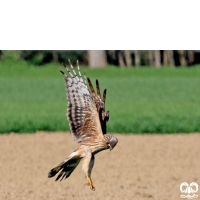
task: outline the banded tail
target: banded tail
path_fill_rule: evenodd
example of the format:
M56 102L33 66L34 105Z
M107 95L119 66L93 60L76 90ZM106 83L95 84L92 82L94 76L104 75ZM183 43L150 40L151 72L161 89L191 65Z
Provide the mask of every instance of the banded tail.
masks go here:
M74 170L78 165L80 161L83 158L79 156L77 156L77 152L73 152L70 156L65 159L67 160L65 160L56 167L50 170L50 172L48 174L48 178L50 178L54 176L61 170L62 170L58 176L57 177L55 181L59 180L61 178L60 182L61 181L62 181L64 177L65 179L69 177Z

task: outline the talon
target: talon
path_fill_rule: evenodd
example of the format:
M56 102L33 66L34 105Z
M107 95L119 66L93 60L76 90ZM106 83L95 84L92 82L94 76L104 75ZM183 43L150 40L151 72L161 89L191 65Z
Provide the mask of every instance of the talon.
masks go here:
M90 185L91 190L95 191L95 187L93 183L92 182L92 181L89 177L87 173L86 172L87 181L87 185Z
M95 187L93 183L92 182L90 186L91 190L95 191Z

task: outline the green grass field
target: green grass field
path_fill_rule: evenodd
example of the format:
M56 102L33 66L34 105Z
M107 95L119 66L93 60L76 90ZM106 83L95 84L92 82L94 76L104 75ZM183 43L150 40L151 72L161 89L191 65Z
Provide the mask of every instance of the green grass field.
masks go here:
M131 68L119 68L110 66L106 68L93 70L83 67L81 68L82 74L86 69L86 73L91 79L94 84L96 78L99 78L101 92L107 87L106 109L110 111L110 119L108 125L108 132L129 133L159 133L200 132L200 73L200 66L182 69L180 68L173 69L169 68L163 68L159 70L151 68L143 67L139 69ZM62 131L69 130L69 123L66 117L67 102L66 97L65 82L62 74L58 71L61 69L65 70L63 67L50 65L42 67L27 66L26 62L21 62L13 64L13 62L0 62L0 133L19 132L34 132L38 130L53 131Z

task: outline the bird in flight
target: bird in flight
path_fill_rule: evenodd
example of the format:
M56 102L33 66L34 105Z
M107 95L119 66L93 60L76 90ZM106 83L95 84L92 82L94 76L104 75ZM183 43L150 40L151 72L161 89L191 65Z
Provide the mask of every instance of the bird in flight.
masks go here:
M74 141L80 144L79 148L77 149L55 168L51 169L48 175L49 178L54 176L60 171L59 175L57 176L56 181L60 179L60 181L64 178L68 178L77 166L81 160L82 164L82 169L87 179L87 183L93 191L95 187L92 181L91 176L92 169L94 165L95 158L94 155L103 150L109 149L112 150L116 145L118 141L117 138L111 135L107 134L107 123L109 119L109 111L105 111L105 107L106 89L104 91L102 100L100 92L99 83L96 78L96 83L97 95L95 92L92 84L89 78L87 78L89 86L89 89L86 82L86 75L84 72L84 79L82 78L80 70L78 60L77 62L78 76L76 73L69 59L69 64L71 68L72 72L64 65L68 73L68 75L61 71L61 72L65 77L68 103L67 116Z

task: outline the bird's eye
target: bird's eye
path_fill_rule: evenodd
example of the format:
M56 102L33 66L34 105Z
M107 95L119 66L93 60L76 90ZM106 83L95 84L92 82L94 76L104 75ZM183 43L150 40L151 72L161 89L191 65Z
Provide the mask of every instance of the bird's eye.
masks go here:
M110 144L108 144L107 148L110 148Z

